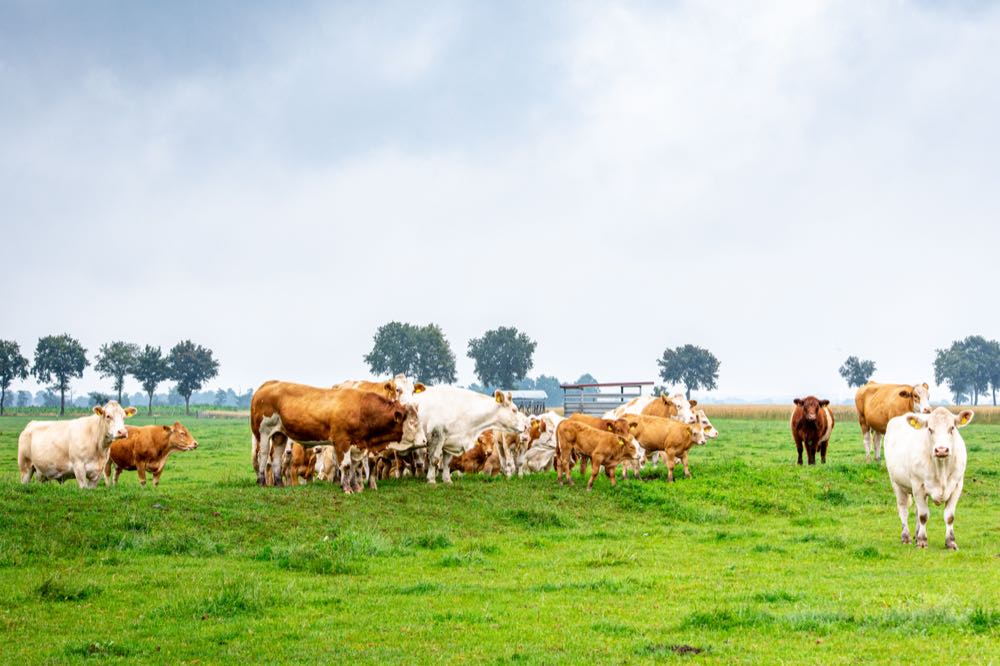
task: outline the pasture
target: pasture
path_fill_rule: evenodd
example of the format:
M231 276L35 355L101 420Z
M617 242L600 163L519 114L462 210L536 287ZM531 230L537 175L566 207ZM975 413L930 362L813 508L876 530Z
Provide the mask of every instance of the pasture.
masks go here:
M797 467L786 413L777 419L714 419L721 437L691 452L693 478L667 485L655 468L644 482L596 483L594 492L557 486L552 473L511 480L467 477L437 488L412 479L380 482L380 490L347 497L334 485L258 489L250 464L246 421L184 419L201 447L170 457L160 488L139 488L135 473L125 473L118 487L81 491L72 483L19 485L16 462L17 436L28 418L0 418L0 642L5 663L142 662L502 663L667 662L716 663L997 662L1000 652L1000 426L975 422L964 430L970 463L955 525L960 552L945 552L941 507L931 506L929 550L900 545L898 521L884 466L866 465L857 422L841 418L831 441L828 465Z

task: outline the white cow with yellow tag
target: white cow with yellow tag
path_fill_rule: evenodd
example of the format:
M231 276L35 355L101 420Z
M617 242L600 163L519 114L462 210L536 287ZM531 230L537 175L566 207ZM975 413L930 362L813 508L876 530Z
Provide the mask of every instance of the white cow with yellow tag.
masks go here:
M430 386L413 395L410 402L419 407L420 424L426 437L428 466L427 477L429 483L436 483L437 463L440 459L443 481L451 484L450 467L451 458L473 447L478 436L483 430L492 429L508 433L519 433L526 429L527 418L512 401L510 394L497 391L491 396L447 385ZM404 441L401 448L408 448L409 442Z
M967 459L966 447L959 430L971 422L974 414L970 409L956 415L941 406L928 414L908 413L891 419L887 425L885 439L885 459L890 480L897 499L897 506L902 525L901 542L910 543L908 524L910 496L916 504L917 519L915 545L926 549L928 542L926 524L929 518L928 498L938 505L944 504L943 516L946 527L945 547L957 551L954 533L955 509L962 492Z

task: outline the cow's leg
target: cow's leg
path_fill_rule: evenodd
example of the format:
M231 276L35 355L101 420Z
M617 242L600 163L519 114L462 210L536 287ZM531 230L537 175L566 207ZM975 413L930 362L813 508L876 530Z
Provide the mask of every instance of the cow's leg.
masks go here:
M426 477L429 484L436 484L437 470L434 461L439 451L439 447L443 447L444 439L444 433L434 429L427 438L426 461Z
M675 456L668 454L665 455L666 461L665 461L668 471L668 482L673 482L674 478L673 471L676 463Z
M909 501L909 493L901 488L893 481L892 485L897 501L897 511L902 524L901 543L906 544L910 543L910 535L908 527Z
M153 486L158 487L161 474L165 465L161 463L162 464L153 471Z
M688 453L686 450L681 456L681 460L683 465L684 471L684 475L687 479L692 477L689 466L688 461Z
M72 467L74 476L76 479L80 488L86 488L88 485L87 472L84 464L79 462L75 462Z
M946 504L944 510L944 520L946 527L946 536L945 545L947 549L954 550L959 550L955 541L954 528L955 511L962 489L962 483L960 482Z
M871 432L869 427L866 422L861 422L860 426L863 434L863 440L866 453L866 463L871 463L871 451L872 447L871 436Z
M109 456L103 468L103 476L106 486L114 485L111 474L112 470L113 462Z
M448 484L452 483L450 467L450 462L454 456L452 454L442 451L442 479L443 483Z
M146 464L143 460L137 463L137 473L140 480L140 484L145 487L146 483Z
M116 467L113 479L114 485L118 485L119 478L124 468L120 467Z
M271 469L275 487L282 487L284 484L284 471L283 466L286 447L291 448L287 436L282 432L275 432L271 438L271 449L270 456Z
M351 482L352 470L350 451L350 444L338 443L334 443L334 463L338 472L342 489L345 494L352 494L353 490Z
M609 478L611 486L615 488L616 484L617 466L612 465L610 466L606 466L605 469L606 476Z
M875 461L878 462L881 460L881 447L883 436L883 434L877 431L873 431L873 445L875 456Z
M597 458L591 458L591 475L587 485L588 492L592 490L593 485L596 479L600 472L600 460Z
M260 431L260 440L255 443L257 478L257 482L259 486L263 486L270 485L268 481L267 474L271 442L270 440L272 432L270 429L266 430L262 427Z
M927 530L926 526L929 519L929 507L927 501L927 495L924 487L913 487L913 496L917 512L917 519L915 545L921 548L926 548L928 544Z
M794 439L798 455L797 462L798 466L803 464L803 442L801 438L795 434Z
M808 459L808 465L815 465L816 449L816 442L813 440L807 440L805 443Z
M824 440L819 445L822 464L825 464L828 444L828 440Z

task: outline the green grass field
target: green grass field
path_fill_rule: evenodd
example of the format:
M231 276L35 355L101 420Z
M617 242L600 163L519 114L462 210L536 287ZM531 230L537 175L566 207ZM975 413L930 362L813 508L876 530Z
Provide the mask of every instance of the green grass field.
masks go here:
M838 423L827 466L797 467L786 420L716 420L721 437L692 453L693 477L668 485L655 471L647 481L621 483L614 489L601 477L590 495L582 485L560 489L551 473L512 481L468 477L437 488L412 479L382 482L378 491L348 497L332 485L274 489L256 488L249 460L249 432L244 421L185 420L201 444L197 451L171 457L159 488L139 488L134 472L124 474L120 487L81 491L73 484L18 484L15 443L26 418L5 418L0 421L0 658L5 664L99 661L183 663L264 662L637 663L667 661L706 663L1000 662L1000 426L973 423L964 432L971 459L956 524L959 553L945 552L941 508L932 506L929 550L900 545L898 520L884 467L866 464L857 424Z

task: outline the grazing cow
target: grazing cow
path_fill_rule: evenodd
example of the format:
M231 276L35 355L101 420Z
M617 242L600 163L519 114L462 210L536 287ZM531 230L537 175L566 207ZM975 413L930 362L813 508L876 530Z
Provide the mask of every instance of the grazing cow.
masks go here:
M667 418L643 415L627 415L627 419L631 431L640 444L647 451L663 452L668 470L668 482L674 482L673 470L678 458L683 463L685 477L691 477L688 461L688 452L691 447L705 444L706 440L701 422L687 424Z
M898 513L902 524L901 541L905 544L911 542L908 527L909 502L911 495L916 505L917 518L915 542L916 547L926 548L928 544L926 524L929 518L928 496L936 504L945 504L943 515L946 528L945 547L958 551L954 533L955 510L962 492L967 459L966 447L959 430L970 423L975 413L965 409L956 416L941 406L928 414L911 413L890 419L886 432L886 464L891 483L896 496Z
M315 471L317 456L316 447L307 449L297 442L291 440L291 445L289 448L291 452L290 460L287 464L283 465L284 483L291 485L299 485L300 478L307 482L311 482Z
M465 389L444 385L430 387L413 396L410 404L420 406L420 424L426 437L427 451L427 483L435 483L440 458L443 483L451 483L450 464L452 457L460 455L473 446L479 433L490 428L508 433L521 433L525 428L528 420L513 402L510 395L498 391L491 397ZM403 445L412 449L416 445L404 439Z
M258 462L258 485L266 485L265 470L269 456L274 483L281 486L284 450L289 438L308 446L323 443L333 444L337 462L341 468L341 485L345 493L361 491L350 451L352 446L365 449L400 441L404 434L404 423L408 421L416 432L417 407L412 404L405 405L378 394L350 388L327 389L286 382L270 381L263 384L252 396L250 421Z
M110 454L104 469L104 476L106 485L117 485L119 477L123 471L137 471L141 486L146 484L146 471L152 472L153 478L153 485L157 487L167 458L174 451L189 451L198 448L198 443L181 423L175 421L173 426L161 425L152 425L139 427L127 426L127 437L115 440L110 446ZM113 478L111 477L112 465L116 468Z
M314 464L315 476L318 480L327 481L333 483L335 480L337 469L336 458L336 454L332 445L320 445L312 448L315 454L315 460Z
M880 461L881 440L885 433L888 422L893 418L910 412L923 413L931 413L929 387L927 383L911 385L869 382L857 390L855 402L866 452L866 462L871 462L872 447L874 446L875 460Z
M588 491L592 489L595 480L603 466L612 486L616 485L616 467L624 461L635 458L637 454L636 448L632 443L632 436L627 432L623 435L614 430L594 428L581 421L570 418L560 423L557 429L558 450L557 479L561 486L563 476L573 485L571 473L573 452L591 459L592 463L592 471L587 486Z
M688 401L683 394L678 393L669 396L665 394L657 396L640 396L604 414L604 418L619 418L627 414L640 414L670 418L686 423L692 423L696 420L692 408L697 405L697 401Z
M43 481L54 479L62 482L71 477L75 477L80 488L95 488L104 471L109 449L113 441L127 436L124 419L137 413L134 407L123 408L113 399L103 406L95 406L93 415L62 421L31 421L25 427L18 439L18 463L22 483L28 483L36 472Z
M794 440L797 448L799 465L803 465L803 446L808 453L808 465L814 465L817 448L820 452L822 464L825 464L828 443L835 423L832 411L828 408L829 400L820 400L814 396L794 399L795 407L792 414L790 423Z
M539 472L552 468L554 464L556 448L556 434L559 423L563 421L563 417L550 411L532 419L529 429L529 435L528 448L525 455L525 465L530 472Z

